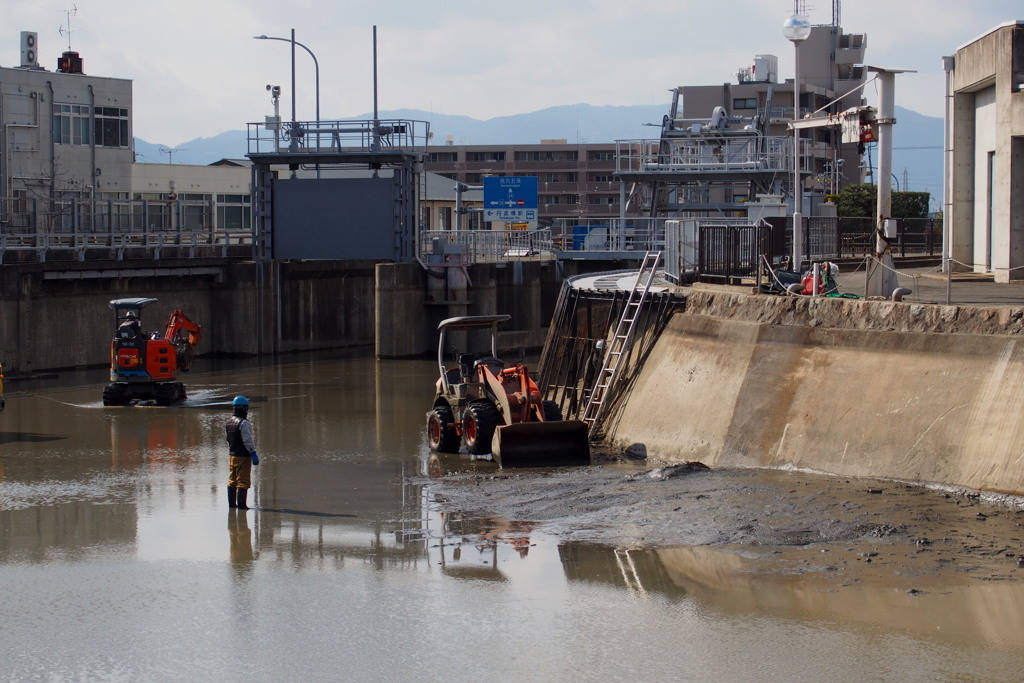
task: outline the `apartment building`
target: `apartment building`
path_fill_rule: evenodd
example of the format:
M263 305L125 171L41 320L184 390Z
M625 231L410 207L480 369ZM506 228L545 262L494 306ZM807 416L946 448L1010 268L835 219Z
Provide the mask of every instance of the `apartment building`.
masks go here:
M620 184L615 175L615 142L601 144L591 143L571 144L564 140L543 140L538 144L512 145L449 145L428 147L425 164L427 170L470 186L481 186L485 176L536 176L538 180L539 223L545 224L557 217L602 218L619 216Z
M675 87L660 137L643 141L612 140L605 143L568 144L565 140L546 140L530 145L428 146L426 169L470 185L478 185L486 175L532 175L538 177L541 224L558 217L603 218L624 215L672 215L679 212L706 215L745 213L745 205L761 193L792 196L792 152L784 152L793 137L787 125L794 117L794 79L779 79L777 56L756 54L751 65L738 69L735 83ZM809 37L800 45L800 116L820 111L838 113L863 105L865 34L846 34L839 25L812 26ZM811 213L842 185L863 182L862 147L843 142L840 129L824 127L801 132L801 149L807 149L801 170L806 213ZM760 136L757 141L745 140L752 129ZM725 145L720 138L736 132Z

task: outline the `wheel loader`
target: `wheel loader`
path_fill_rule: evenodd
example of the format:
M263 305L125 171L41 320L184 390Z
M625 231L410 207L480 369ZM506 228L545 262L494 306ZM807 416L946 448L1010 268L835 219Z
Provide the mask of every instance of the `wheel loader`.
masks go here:
M107 304L115 313L115 334L110 344L110 383L103 389L103 405L108 406L128 405L133 401L153 401L159 405L169 405L186 400L185 386L176 380L178 371L188 371L194 349L201 337L201 327L190 319L180 310L174 310L163 331L145 332L141 326L141 312L144 307L159 300L155 298L125 298L112 300Z
M439 324L438 362L440 375L432 408L427 414L427 431L430 448L441 453L457 453L462 447L472 455L490 455L502 468L585 465L590 464L589 436L586 424L581 421L563 421L557 404L543 399L526 366L521 361L507 365L497 358L497 326L511 317L507 315L450 317ZM486 351L455 353L453 367L445 366L445 353L453 333L489 330L490 346Z

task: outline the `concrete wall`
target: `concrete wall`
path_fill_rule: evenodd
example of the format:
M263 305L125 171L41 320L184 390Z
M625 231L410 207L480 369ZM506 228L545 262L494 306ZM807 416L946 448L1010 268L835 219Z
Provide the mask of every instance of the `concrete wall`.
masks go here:
M650 457L666 461L698 460L710 466L797 466L843 475L905 479L1024 494L1024 423L1019 419L1024 400L1024 312L1020 309L977 309L850 300L773 298L698 292L687 299L687 312L676 315L658 342L620 413L608 424L608 440L620 447L643 442Z
M449 288L443 299L427 301L428 273L418 264L378 264L376 299L376 354L378 358L404 358L434 355L437 350L437 326L445 318L468 315L510 314L513 318L501 328L499 339L500 350L511 352L522 349L535 350L543 346L547 329L564 275L563 271L552 262L516 262L499 267L491 264L480 264L468 267L464 273L453 273L453 281L465 280L469 286L464 290ZM476 344L477 340L470 339L465 343Z
M1024 279L1024 201L1019 190L1024 179L1024 162L1019 142L1024 130L1024 21L1014 21L1003 25L959 48L956 52L952 83L954 102L952 120L952 211L951 224L953 257L977 271L993 271L997 282Z
M553 263L485 264L467 268L468 286L451 302L428 302L426 271L417 264L378 263L370 260L280 262L262 265L229 259L179 259L93 263L81 262L6 264L0 271L0 360L9 374L76 367L105 366L109 361L109 343L115 326L109 300L126 297L153 297L160 300L144 309L143 326L148 331L162 330L171 312L179 308L204 328L197 354L232 354L253 355L374 346L380 358L428 357L436 353L437 325L444 318L460 315L507 313L513 317L500 334L504 351L541 349L563 277L581 269L608 270L625 266L609 262L591 262L569 265L565 270Z
M133 194L198 194L215 195L219 194L238 195L251 193L251 171L248 167L145 163L136 163L131 166L131 190Z
M178 260L123 262L116 267L100 270L88 263L5 265L0 273L0 360L9 374L75 367L103 366L109 362L109 344L114 328L113 312L107 307L110 300L125 297L153 297L160 300L143 310L143 328L148 331L162 330L172 310L181 309L204 329L196 354L265 354L373 345L374 338L374 274L372 262L299 262L260 267L251 262L233 263L226 260Z

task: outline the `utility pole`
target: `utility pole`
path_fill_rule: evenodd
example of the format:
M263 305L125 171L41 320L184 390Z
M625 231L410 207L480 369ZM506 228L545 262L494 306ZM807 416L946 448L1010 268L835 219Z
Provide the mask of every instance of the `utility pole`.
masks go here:
M878 147L877 197L875 230L876 242L875 251L867 270L865 289L865 296L879 296L888 298L898 286L898 282L890 249L890 242L898 236L896 224L891 215L893 126L896 121L894 113L895 79L896 74L910 72L902 69L889 69L869 66L868 70L877 73L880 84L879 109L875 122L877 129Z

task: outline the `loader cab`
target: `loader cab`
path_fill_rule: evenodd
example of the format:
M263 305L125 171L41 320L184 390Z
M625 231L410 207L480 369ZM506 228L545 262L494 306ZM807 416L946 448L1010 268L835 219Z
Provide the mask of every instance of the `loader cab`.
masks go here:
M439 325L438 363L440 372L439 389L445 394L451 393L453 385L473 383L478 376L477 364L487 358L487 364L502 364L497 358L497 329L498 325L511 319L510 315L500 314L483 316L465 316L445 319ZM452 337L459 332L467 333L478 330L488 331L488 348L485 352L459 353L456 358L457 366L448 368L444 362L446 349L461 345L464 349L466 342L460 339L458 344Z
M478 377L478 368L482 365L490 367L493 375L499 373L504 367L504 361L494 357L493 353L483 352L477 352L475 353L465 353L459 354L458 360L459 366L458 370L462 382L474 382Z

